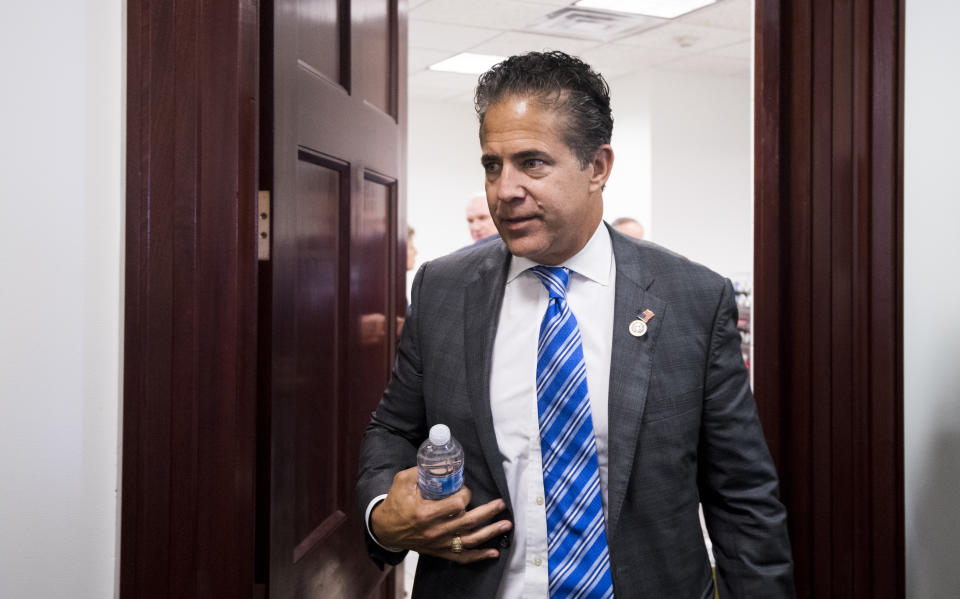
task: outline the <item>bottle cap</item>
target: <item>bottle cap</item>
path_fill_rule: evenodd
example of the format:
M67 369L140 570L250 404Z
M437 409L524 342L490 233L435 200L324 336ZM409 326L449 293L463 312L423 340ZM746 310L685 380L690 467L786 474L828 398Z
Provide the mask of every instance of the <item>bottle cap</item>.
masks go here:
M445 445L450 441L451 435L448 426L443 424L438 424L431 427L429 434L429 439L432 445Z

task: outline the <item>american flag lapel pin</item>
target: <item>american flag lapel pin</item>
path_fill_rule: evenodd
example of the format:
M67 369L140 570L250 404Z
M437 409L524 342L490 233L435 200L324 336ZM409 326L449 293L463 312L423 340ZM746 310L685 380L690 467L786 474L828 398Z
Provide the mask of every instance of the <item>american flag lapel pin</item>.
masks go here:
M631 322L629 326L629 330L630 334L636 337L642 337L648 332L648 323L655 315L651 310L647 309L637 315L636 319Z

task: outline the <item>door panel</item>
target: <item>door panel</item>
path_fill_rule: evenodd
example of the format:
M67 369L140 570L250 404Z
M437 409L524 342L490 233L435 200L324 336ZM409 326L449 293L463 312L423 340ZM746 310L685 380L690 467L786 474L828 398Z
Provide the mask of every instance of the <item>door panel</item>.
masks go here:
M396 73L405 60L398 28L403 21L393 0L275 0L273 7L273 69L272 204L273 233L272 272L271 448L270 597L285 599L390 596L395 590L393 570L379 571L365 553L362 518L355 509L354 488L362 433L385 385L394 353L398 310L404 306L400 255L406 255L400 223L405 221L400 185L404 144L401 91Z
M390 223L394 217L395 184L374 174L366 173L364 177L364 189L361 208L356 212L351 247L351 280L357 282L364 292L353 296L351 303L351 322L360 323L361 331L351 337L352 370L357 373L368 372L370 376L359 376L351 381L354 385L354 394L368 414L375 409L383 389L382 382L389 374L391 364L390 321L395 321L396 307L391 301L392 239Z
M329 417L339 411L337 385L340 357L336 347L338 314L337 289L337 265L340 259L338 226L342 172L305 152L300 152L297 164L297 193L292 211L296 233L289 256L298 265L289 300L295 316L295 353L289 356L295 363L296 372L292 387L285 390L295 407L295 445L296 482L294 522L295 559L321 539L314 534L330 518L344 509L326 489L336 488L342 478L337 471L336 419Z
M299 0L294 3L277 1L277 5L288 5L293 8L296 21L298 48L297 56L299 61L314 72L346 87L347 83L343 78L348 74L342 67L344 57L348 55L345 48L345 42L350 42L341 33L344 28L341 17L340 2L336 0Z
M391 116L395 116L393 97L393 47L392 32L394 28L392 16L396 2L392 0L377 0L356 5L354 10L356 61L364 67L356 71L354 81L356 95Z

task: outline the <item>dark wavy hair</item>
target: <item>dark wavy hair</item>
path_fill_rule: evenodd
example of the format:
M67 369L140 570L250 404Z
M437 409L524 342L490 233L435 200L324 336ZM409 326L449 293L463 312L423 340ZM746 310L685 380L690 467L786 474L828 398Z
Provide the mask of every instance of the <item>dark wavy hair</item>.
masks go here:
M565 118L564 140L577 157L583 169L589 165L600 146L610 143L613 121L610 107L609 86L602 76L581 60L560 51L534 52L513 56L499 63L480 76L475 94L475 107L479 118L481 136L487 110L502 99L511 96L532 96L543 105L562 112Z

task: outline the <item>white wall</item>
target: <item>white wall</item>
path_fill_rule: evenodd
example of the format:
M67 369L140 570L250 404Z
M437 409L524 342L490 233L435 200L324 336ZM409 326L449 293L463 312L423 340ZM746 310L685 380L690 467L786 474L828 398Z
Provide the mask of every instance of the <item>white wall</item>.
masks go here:
M652 181L653 189L652 240L707 266L726 276L749 280L753 269L753 206L751 130L752 113L750 79L654 71L652 108Z
M610 82L611 94L611 107L614 118L614 130L611 142L615 154L614 167L603 194L604 202L604 220L611 222L619 217L633 217L644 225L646 237L651 238L654 231L652 220L652 172L651 155L652 149L651 126L652 111L651 100L651 89L653 78L650 72L616 79Z
M753 228L750 81L742 78L651 71L611 81L615 161L612 175L604 195L606 221L630 215L645 224L649 238L729 276L752 272ZM464 204L471 194L483 191L477 121L470 103L409 101L408 166L408 220L417 231L416 241L420 262L442 255L471 243L464 218Z
M960 386L960 268L956 261L957 229L960 218L960 192L954 177L957 170L957 145L960 134L960 81L955 74L960 70L960 39L956 35L956 24L960 19L960 4L946 0L906 3L904 153L904 430L906 557L906 597L920 599L956 598L960 585Z
M471 196L484 191L484 179L480 161L481 154L478 133L478 121L471 103L465 102L429 102L411 99L408 104L408 177L407 182L408 223L416 229L415 244L419 251L418 263L441 256L472 243L465 219L465 204Z
M0 476L0 596L7 598L107 598L115 595L121 314L123 0L55 0L43 2L16 2L5 5L0 50L0 78L5 82L0 102L0 171L4 185L0 193L4 226L0 241Z

